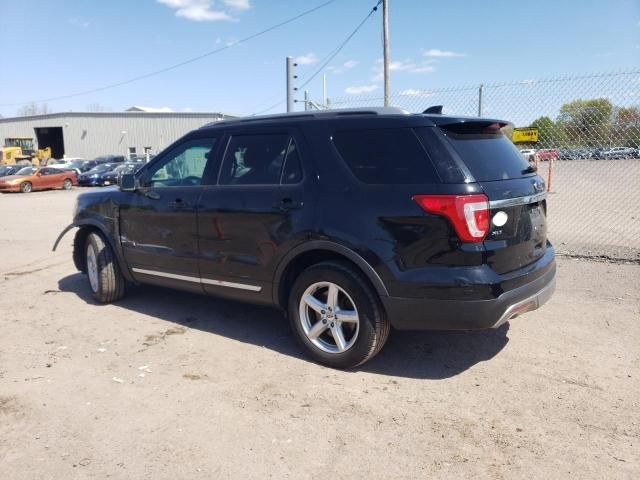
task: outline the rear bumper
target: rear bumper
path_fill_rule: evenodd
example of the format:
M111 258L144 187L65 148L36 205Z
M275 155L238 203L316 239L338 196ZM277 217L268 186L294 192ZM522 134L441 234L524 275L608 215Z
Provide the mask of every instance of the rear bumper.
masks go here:
M503 293L496 298L479 300L448 300L421 298L381 297L392 325L397 329L406 330L464 330L496 328L518 315L538 308L550 299L555 289L556 266L554 262L544 274L531 282Z

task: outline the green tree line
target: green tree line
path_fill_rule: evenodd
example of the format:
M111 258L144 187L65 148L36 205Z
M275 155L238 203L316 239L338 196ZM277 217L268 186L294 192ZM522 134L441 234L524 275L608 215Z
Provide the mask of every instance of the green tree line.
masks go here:
M533 121L530 126L538 128L539 135L538 148L606 148L618 146L640 147L640 108L636 106L628 107L619 107L614 105L606 98L584 100L580 99L563 104L555 121L547 116L542 116Z

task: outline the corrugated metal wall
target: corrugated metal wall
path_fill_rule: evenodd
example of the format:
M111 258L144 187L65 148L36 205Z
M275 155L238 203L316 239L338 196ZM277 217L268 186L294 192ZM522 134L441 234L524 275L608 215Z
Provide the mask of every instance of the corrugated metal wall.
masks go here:
M130 147L136 147L137 153L142 154L145 147L151 147L151 152L156 153L188 132L210 122L232 117L218 113L169 113L113 112L87 113L72 112L64 113L0 119L0 141L4 146L4 139L11 137L31 137L37 142L34 127L62 127L63 131L65 153L67 157L93 158L104 154L127 154ZM40 149L48 146L40 144Z

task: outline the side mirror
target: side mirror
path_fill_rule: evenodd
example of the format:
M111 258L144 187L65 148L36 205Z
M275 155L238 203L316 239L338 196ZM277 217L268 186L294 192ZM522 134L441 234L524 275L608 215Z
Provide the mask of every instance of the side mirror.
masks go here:
M136 191L137 187L135 174L122 174L119 183L121 191Z

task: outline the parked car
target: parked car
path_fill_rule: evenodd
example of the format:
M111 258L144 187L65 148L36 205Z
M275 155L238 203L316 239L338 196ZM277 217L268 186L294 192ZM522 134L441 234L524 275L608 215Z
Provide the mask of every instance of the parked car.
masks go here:
M531 160L532 156L535 155L536 151L536 149L520 149L519 151L520 153L525 159L530 160Z
M73 185L77 184L76 172L69 170L60 170L48 167L39 168L29 167L25 167L12 175L0 178L0 191L5 192L17 192L28 193L35 190L40 190L61 188L67 190L71 189Z
M113 170L117 165L115 164L105 163L103 164L99 164L94 167L90 170L83 173L78 176L78 184L81 186L103 186L103 175Z
M545 184L500 129L508 123L498 120L427 114L412 115L392 107L309 112L215 122L190 133L167 148L136 173L121 176L120 188L78 195L73 223L60 234L53 250L66 232L76 227L73 258L77 269L88 274L89 286L97 302L112 302L124 296L127 282L152 284L274 306L287 311L292 330L304 350L321 364L347 369L364 363L382 349L392 325L398 329L494 329L520 314L538 308L551 297L555 284L554 250L547 239Z
M102 186L110 185L114 185L118 184L119 177L123 174L129 174L137 172L144 164L140 162L127 162L122 164L107 172L102 175Z
M117 163L121 163L125 162L126 159L124 155L103 155L105 156L100 156L95 158L94 161L98 164L111 163L109 164Z
M542 149L537 151L537 156L540 161L545 161L558 159L560 156L560 151L557 149Z
M96 166L98 163L94 160L74 160L68 164L66 168L71 168L79 175L90 170Z
M636 157L636 150L631 147L613 147L613 148L606 150L602 153L604 159L628 159Z
M0 177L6 176L10 176L16 174L17 172L26 168L25 165L19 164L14 164L10 165L0 165Z
M86 161L85 159L77 157L68 158L60 159L54 161L47 164L48 167L62 169L66 169L70 168L76 170L76 168L72 165L82 162Z

